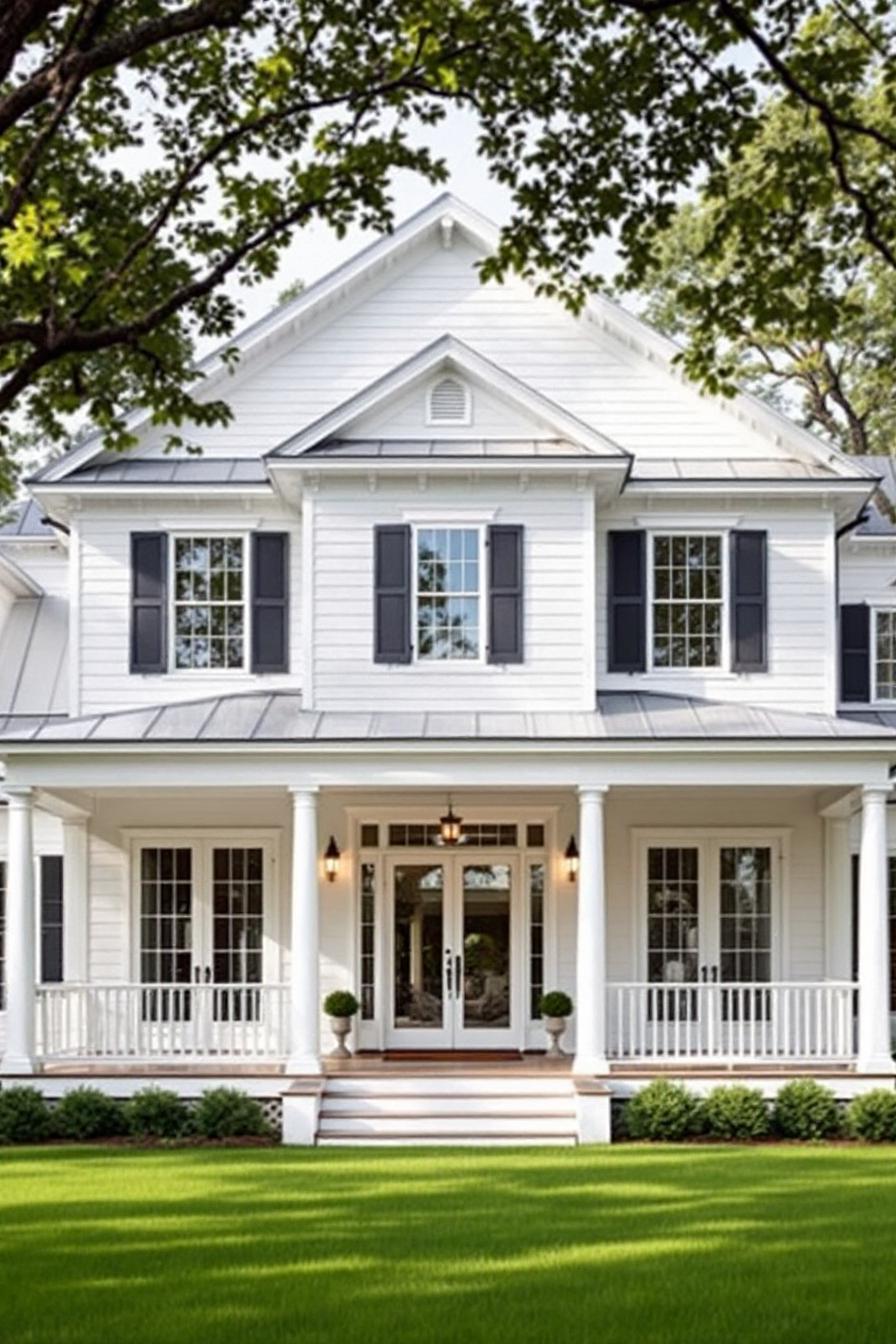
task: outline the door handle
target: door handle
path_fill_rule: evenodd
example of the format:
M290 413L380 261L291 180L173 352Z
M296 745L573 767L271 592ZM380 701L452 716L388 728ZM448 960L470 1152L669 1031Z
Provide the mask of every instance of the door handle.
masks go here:
M455 989L456 997L460 998L462 986L461 965L461 957L458 953L455 958Z
M718 983L719 975L718 966L714 964L711 968L711 976L713 984Z
M194 983L199 984L201 980L201 969L198 965L194 967Z
M707 966L705 964L700 967L700 977L702 982L706 983L708 978L707 970Z
M204 980L206 984L211 983L211 970L210 966L206 966L204 973Z
M445 969L447 993L449 1000L453 993L452 978L452 955L449 947L445 952Z

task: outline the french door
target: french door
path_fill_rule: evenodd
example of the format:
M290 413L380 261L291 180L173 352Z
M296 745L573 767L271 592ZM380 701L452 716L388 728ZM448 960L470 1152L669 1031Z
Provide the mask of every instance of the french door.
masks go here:
M777 899L778 841L757 837L722 837L698 840L674 839L645 842L642 857L645 903L644 952L648 990L644 999L648 1025L666 1050L677 1044L682 1053L723 1050L731 1033L747 1023L760 1023L768 1019L771 1001L766 985L773 979L777 949L774 940Z
M520 910L519 865L516 856L493 853L481 858L469 852L433 855L431 851L392 859L388 868L390 991L387 1044L393 1048L457 1049L462 1048L519 1048L522 1044L525 993L522 981L522 922Z
M180 844L141 844L137 850L138 970L140 983L146 987L141 998L143 1020L189 1026L191 1042L199 1034L210 1049L214 1049L231 1024L256 1021L260 1008L259 986L263 983L269 853L266 845L206 841Z

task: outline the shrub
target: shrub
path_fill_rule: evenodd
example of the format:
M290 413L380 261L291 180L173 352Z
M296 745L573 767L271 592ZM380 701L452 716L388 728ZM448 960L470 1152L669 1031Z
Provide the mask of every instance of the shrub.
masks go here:
M786 1084L779 1092L773 1108L773 1122L776 1132L783 1137L801 1139L820 1139L834 1136L841 1132L841 1121L838 1105L832 1091L811 1079L802 1079Z
M649 1084L634 1096L626 1108L625 1127L631 1138L674 1141L699 1133L702 1128L702 1107L700 1101L683 1086L663 1079L658 1079Z
M41 1093L33 1087L15 1086L0 1090L0 1143L13 1144L40 1142L51 1134L51 1113Z
M896 1142L896 1093L880 1088L854 1098L849 1104L846 1114L846 1127L849 1134L853 1137L875 1142Z
M176 1139L189 1133L192 1127L191 1114L186 1104L175 1092L153 1087L148 1087L137 1092L126 1105L126 1116L129 1130L132 1135L139 1138L153 1138Z
M330 992L325 998L323 1005L325 1013L329 1016L337 1018L354 1016L359 1011L359 1004L354 994L349 991L337 991Z
M740 1085L717 1086L709 1094L704 1104L704 1117L707 1130L712 1136L725 1139L758 1139L767 1135L770 1128L770 1117L764 1098L759 1090Z
M539 1006L541 1017L569 1017L573 1011L573 1003L570 997L563 991L555 990L543 994L540 1000Z
M219 1088L204 1091L193 1117L197 1133L210 1139L269 1135L270 1131L261 1106L257 1101L235 1088Z
M53 1128L60 1137L79 1140L107 1138L121 1135L127 1129L122 1104L95 1088L80 1087L65 1094L52 1113Z

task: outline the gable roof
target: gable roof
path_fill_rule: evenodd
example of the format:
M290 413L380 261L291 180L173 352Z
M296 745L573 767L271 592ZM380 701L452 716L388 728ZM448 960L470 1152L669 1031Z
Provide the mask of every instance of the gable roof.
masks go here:
M343 431L360 417L370 413L412 385L443 369L455 370L484 384L520 409L548 424L560 437L577 443L596 456L628 463L632 455L606 436L601 434L517 377L477 352L464 342L445 333L325 415L285 441L267 455L267 460L297 458L312 450L326 451L326 440L347 436Z
M245 358L289 335L296 337L311 320L335 305L349 302L361 285L385 270L430 234L449 246L453 232L458 230L485 253L495 250L500 234L497 226L452 194L444 192L389 233L372 242L290 301L248 327L196 364L197 374L203 378L203 390L212 390L231 368L224 354L235 348ZM850 458L751 394L744 392L717 404L777 445L785 442L797 457L828 465L836 475L867 479L875 474L854 458ZM640 355L679 383L685 381L673 361L679 352L677 344L601 294L586 303L581 318ZM32 479L36 482L59 482L77 468L85 466L103 451L102 436L96 431L65 456L48 465ZM138 407L127 418L127 428L133 431L147 422L150 414Z

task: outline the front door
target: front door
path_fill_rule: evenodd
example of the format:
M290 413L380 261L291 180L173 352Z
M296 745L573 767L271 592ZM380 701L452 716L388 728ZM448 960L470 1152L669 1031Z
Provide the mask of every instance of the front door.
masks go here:
M761 986L772 980L774 883L776 843L722 838L691 843L650 843L645 848L646 914L645 942L647 990L644 999L646 1021L641 1024L645 1039L663 1054L724 1053L732 1031L741 1031L750 1024L760 1025L769 1015L770 998Z
M393 860L389 869L391 966L391 999L387 1043L391 1048L432 1049L521 1048L524 1009L520 945L522 932L518 903L518 864L514 856L459 853L405 857Z

